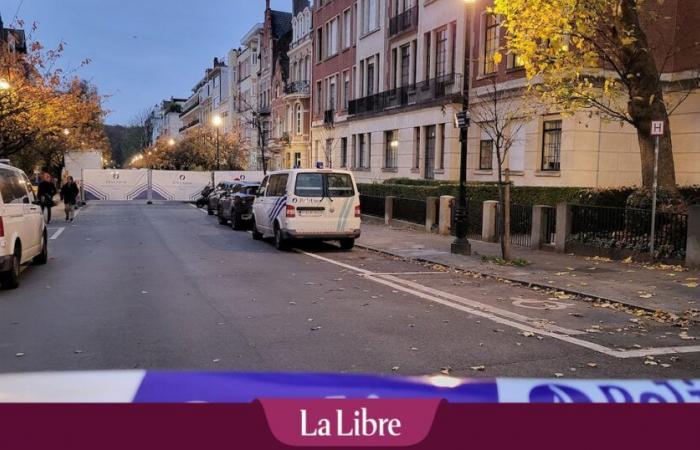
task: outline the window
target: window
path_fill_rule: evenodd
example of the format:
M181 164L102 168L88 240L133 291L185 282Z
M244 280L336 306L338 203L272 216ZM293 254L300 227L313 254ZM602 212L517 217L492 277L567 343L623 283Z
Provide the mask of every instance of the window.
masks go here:
M322 85L321 81L317 81L316 86L316 101L315 99L316 113L320 115L322 108Z
M430 59L431 51L431 36L430 32L424 34L425 46L425 56L424 79L427 80L431 77L431 72L430 68L431 64L431 57Z
M328 102L328 110L335 110L336 108L336 95L337 89L336 82L336 78L335 76L331 78L330 79L329 83Z
M270 177L266 192L266 197L278 197L287 195L287 188L288 174L281 174L279 175L273 175Z
M480 142L479 170L493 170L493 140L489 139L483 139Z
M354 186L350 175L334 173L335 174L327 174L323 176L326 178L327 190L328 197L352 197L355 195Z
M14 204L31 203L31 199L27 187L28 187L27 180L17 172L5 169L0 169L0 193L5 204Z
M388 169L395 169L398 167L397 164L399 143L398 136L398 130L394 130L385 132L385 163L384 167Z
M332 160L333 143L333 139L328 138L330 139L326 139L325 146L325 154L326 158L325 159L328 163L329 167L327 168L331 168Z
M379 28L379 21L378 0L362 0L362 19L362 33L365 34L375 30Z
M340 160L341 168L346 168L347 166L348 155L347 152L347 146L348 142L346 137L342 137L340 143Z
M440 141L440 164L439 168L444 170L445 166L446 146L446 141L445 130L446 128L444 123L439 125Z
M497 50L498 44L498 24L496 16L492 14L487 14L485 17L484 56L483 67L483 74L489 74L496 71L496 67L494 59L494 56Z
M507 61L507 68L510 69L515 69L522 68L524 65L523 61L521 56L512 52L508 54Z
M343 110L347 110L349 108L350 86L350 77L349 72L345 71L343 75Z
M420 169L420 150L421 146L420 141L420 127L414 127L414 143L413 166L414 169Z
M337 17L330 20L326 26L326 35L327 41L326 50L326 58L337 54L339 50L338 46L339 42L338 40L339 38L339 20Z
M323 29L318 27L317 32L317 37L316 41L317 45L316 54L316 58L317 62L319 62L323 60L324 53L323 48Z
M302 197L322 197L324 189L324 175L319 173L299 173L296 178L295 195Z
M303 109L301 104L297 104L296 107L296 118L295 122L296 128L296 133L297 135L301 135L303 130Z
M351 47L352 37L352 25L351 12L349 8L348 10L344 11L343 16L343 48L345 49Z
M367 65L366 86L367 92L367 96L373 95L374 93L375 68L374 62L368 62Z
M441 77L447 73L447 29L445 28L436 32L436 77Z
M562 136L562 120L551 120L544 122L543 127L542 165L541 169L544 171L560 171L560 166L561 142Z
M358 134L358 158L356 167L361 169L365 167L365 159L366 155L365 154L366 150L365 137L367 137L363 134Z
M405 87L409 85L410 81L410 45L406 45L400 48L401 56L401 63L400 61L401 69L401 87Z
M301 161L302 163L301 157L301 153L297 152L298 153L294 153L294 167L297 168L301 168Z

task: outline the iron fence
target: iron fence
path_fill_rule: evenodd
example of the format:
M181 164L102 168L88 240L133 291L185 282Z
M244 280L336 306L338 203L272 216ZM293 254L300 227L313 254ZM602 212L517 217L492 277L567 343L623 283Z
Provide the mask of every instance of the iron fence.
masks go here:
M416 28L418 21L418 7L415 6L407 10L390 18L389 27L389 35L392 37L404 32Z
M360 195L361 213L374 216L383 217L385 216L385 197L377 197L364 195Z
M551 246L555 244L556 230L556 208L547 207L543 211L543 220L542 229L541 244L547 246Z
M650 247L651 211L639 209L573 205L571 209L572 217L572 227L569 240L593 247L612 249L624 249L639 253L649 253ZM685 259L687 240L688 218L687 214L659 212L656 217L655 256L664 258Z
M531 237L532 227L533 210L532 206L515 204L511 204L510 211L510 240L511 244L521 246L531 246L532 241ZM497 211L498 215L497 220L497 236L500 242L501 219L500 206Z
M474 202L467 200L467 238L474 240L482 240L483 207L482 204L478 202ZM457 207L457 201L455 198L452 210L451 221L451 233L454 237L456 234L456 230L455 215Z
M426 216L426 200L419 200L404 198L395 198L393 206L393 218L419 224L425 224Z

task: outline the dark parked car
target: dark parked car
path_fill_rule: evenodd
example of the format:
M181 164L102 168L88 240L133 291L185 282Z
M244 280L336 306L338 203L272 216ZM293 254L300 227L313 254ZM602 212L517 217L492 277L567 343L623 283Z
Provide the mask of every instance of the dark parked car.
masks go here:
M218 212L219 201L222 197L226 195L236 186L241 182L230 182L226 181L218 184L213 192L209 194L207 206L207 211L209 215L213 215L217 210Z
M252 205L259 187L260 183L241 182L229 193L221 198L219 204L218 215L220 224L226 224L230 219L233 230L240 230L250 225L252 220Z

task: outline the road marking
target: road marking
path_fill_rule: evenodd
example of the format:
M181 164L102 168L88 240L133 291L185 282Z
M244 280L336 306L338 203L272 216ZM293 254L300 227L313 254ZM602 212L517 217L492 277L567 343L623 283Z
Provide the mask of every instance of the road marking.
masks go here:
M529 309L542 310L562 310L572 306L571 304L545 300L526 299L518 298L511 298L513 306Z
M384 273L373 273L371 276L389 275L406 276L431 275L444 274L448 274L448 272L386 272ZM362 275L365 276L367 275Z
M203 213L207 213L206 212L205 210L198 207L194 204L190 203L188 203L188 205Z
M455 309L477 316L485 318L497 323L517 329L549 337L617 358L623 359L672 354L700 352L700 346L690 346L649 348L634 350L615 350L605 346L584 340L562 332L566 329L550 325L544 325L545 329L537 328L528 324L534 319L525 316L434 289L391 276L380 276L370 271L315 254L296 249L296 252L328 263L354 271L364 275L367 279L403 292ZM578 334L587 334L576 330L566 330ZM517 317L525 318L524 322ZM556 332L557 328L561 332Z
M61 227L57 229L49 239L50 240L55 240L64 232L65 228L66 227Z

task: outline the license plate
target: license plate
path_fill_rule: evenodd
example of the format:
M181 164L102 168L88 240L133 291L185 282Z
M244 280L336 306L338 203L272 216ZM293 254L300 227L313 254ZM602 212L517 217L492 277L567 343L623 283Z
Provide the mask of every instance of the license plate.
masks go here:
M298 212L300 216L304 216L306 217L313 216L313 217L317 216L321 216L323 215L323 211L319 210L299 210Z

